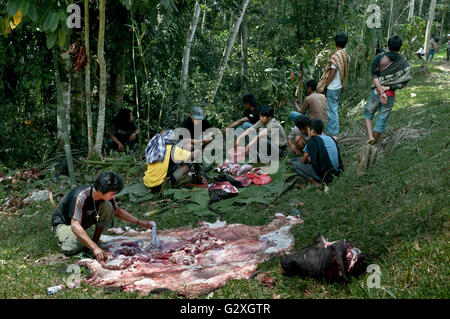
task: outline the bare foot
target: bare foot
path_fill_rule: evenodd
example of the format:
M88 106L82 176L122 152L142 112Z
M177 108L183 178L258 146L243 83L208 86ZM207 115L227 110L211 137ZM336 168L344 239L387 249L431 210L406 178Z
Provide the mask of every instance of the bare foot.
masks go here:
M376 143L376 139L372 137L373 138L370 138L367 142L368 144L373 145Z

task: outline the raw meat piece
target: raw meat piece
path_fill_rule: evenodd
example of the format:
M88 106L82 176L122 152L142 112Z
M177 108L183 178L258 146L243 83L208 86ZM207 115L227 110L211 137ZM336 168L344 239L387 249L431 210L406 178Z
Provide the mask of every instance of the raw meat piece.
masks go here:
M101 240L109 258L108 262L101 265L94 259L85 259L80 261L79 265L86 265L94 275L86 281L90 284L97 287L102 286L123 287L124 291L137 291L146 294L158 288L164 288L191 297L207 292L225 285L228 280L249 278L256 269L258 263L266 261L293 247L294 240L290 232L291 227L304 221L299 218L288 218L284 216L280 216L267 225L261 226L248 226L240 224L227 225L223 222L211 224L203 222L196 228L186 227L175 229L160 231L158 235L161 241L161 250L143 250L139 247L146 247L151 241L151 234L147 232L134 233L130 236L102 236ZM135 249L135 255L127 256L115 253L125 248ZM130 242L139 242L136 246Z
M231 184L236 187L242 187L242 183L238 180L237 180L230 175L226 174L219 174L218 176L214 177L214 180L217 182L222 182L227 181Z
M258 175L253 173L248 173L244 175L247 176L245 177L251 178L253 184L258 185L263 185L268 184L272 181L271 177L267 174Z
M238 193L238 189L234 186L230 184L231 183L227 181L225 182L217 182L214 184L210 184L209 188L208 189L209 191L217 189L220 190L222 190L229 193Z
M230 184L231 183L227 181L225 182L218 182L214 184L210 184L208 188L211 197L209 203L210 204L211 204L218 201L236 196L237 196L238 192L238 189L234 186ZM209 209L219 215L219 219L223 218L220 212L215 210L209 205L208 204Z
M251 165L247 164L243 165L242 165L238 171L236 175L240 175L245 174L249 172L254 169Z
M216 168L218 172L222 172L231 174L232 175L239 175L244 174L252 170L253 168L251 165L247 164L242 165L235 163L234 163L227 160L225 162L218 164L217 168Z
M248 186L252 183L252 179L247 177L244 175L239 175L241 176L236 176L234 179L240 182L242 187L246 187Z

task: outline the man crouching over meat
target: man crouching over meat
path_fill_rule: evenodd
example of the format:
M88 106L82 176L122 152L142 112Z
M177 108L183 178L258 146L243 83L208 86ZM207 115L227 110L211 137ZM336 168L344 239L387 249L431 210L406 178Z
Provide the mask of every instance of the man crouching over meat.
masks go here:
M103 230L113 222L114 215L123 220L137 225L144 228L152 228L151 222L142 220L119 208L115 200L115 195L123 189L123 183L119 175L110 171L104 171L96 180L93 186L78 186L65 195L54 211L52 218L52 228L58 240L63 253L68 256L77 254L87 247L93 252L98 262L103 262L107 260L107 254L97 245ZM87 235L86 230L95 224L96 228L92 239Z

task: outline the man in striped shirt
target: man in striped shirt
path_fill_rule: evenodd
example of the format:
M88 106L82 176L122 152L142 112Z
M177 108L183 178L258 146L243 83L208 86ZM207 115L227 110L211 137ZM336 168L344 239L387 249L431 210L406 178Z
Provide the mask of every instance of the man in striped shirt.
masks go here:
M144 228L152 228L151 221L144 221L133 216L126 211L119 208L115 200L115 195L123 189L123 183L118 174L109 171L105 171L98 177L93 186L80 186L73 189L68 193L64 197L57 206L52 217L52 227L63 253L68 256L77 254L86 248L92 250L98 262L103 262L107 260L106 254L98 245L100 237L105 228L109 226L113 220L114 215L127 222L134 223ZM86 230L94 225L96 226L92 240L87 233Z

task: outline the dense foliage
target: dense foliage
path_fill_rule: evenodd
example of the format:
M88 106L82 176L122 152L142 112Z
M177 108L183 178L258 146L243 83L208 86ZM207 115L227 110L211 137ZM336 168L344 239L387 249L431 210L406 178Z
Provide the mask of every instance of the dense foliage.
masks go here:
M351 56L350 83L343 97L343 115L354 104L359 87L366 88L370 80L369 68L377 43L382 46L386 41L391 0L310 0L250 1L246 13L246 23L248 30L248 75L242 73L241 35L235 43L218 93L212 104L207 98L214 87L220 61L241 2L236 0L216 1L210 0L200 1L202 8L199 24L191 48L187 105L179 105L181 63L186 38L196 1L183 0L116 0L107 2L106 19L105 54L108 78L105 137L111 119L122 106L132 109L142 132L141 145L153 134L164 127L177 125L176 111L188 112L193 105L204 106L212 123L222 128L242 113L240 98L244 92L253 92L258 98L258 103L275 105L277 117L286 122L296 96L299 62L304 66L304 83L311 78L318 79L334 46L333 37L338 32L346 32L349 36L347 50ZM0 120L0 159L3 165L9 167L23 166L26 162L40 163L52 156L58 148L56 92L52 59L54 51L62 52L78 39L84 39L84 28L69 29L65 22L70 13L66 12L67 5L74 3L79 5L83 17L84 1L29 0L10 0L0 2L0 73L3 84L0 88L0 98L3 114ZM426 21L430 1L424 0L420 18L417 0L414 20L408 20L408 0L396 0L393 12L393 32L402 36L405 42L404 52L408 57L423 44ZM99 86L99 69L97 61L98 1L89 1L90 14L91 78L92 87ZM72 146L85 152L87 148L84 105L71 105ZM368 4L378 4L381 9L381 28L368 28L366 21L371 12L366 12ZM439 1L432 33L438 35L441 30L441 19L445 11L445 1ZM91 98L94 124L97 120L98 98L95 87ZM75 80L76 72L69 72L73 88L84 83ZM448 30L448 22L444 22L443 30ZM81 70L81 80L85 71Z

